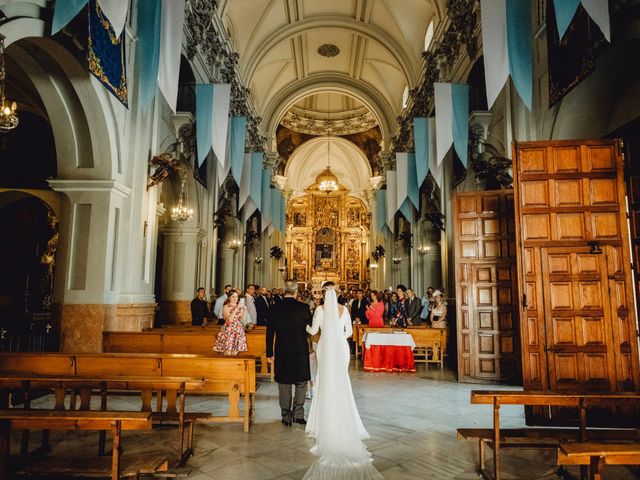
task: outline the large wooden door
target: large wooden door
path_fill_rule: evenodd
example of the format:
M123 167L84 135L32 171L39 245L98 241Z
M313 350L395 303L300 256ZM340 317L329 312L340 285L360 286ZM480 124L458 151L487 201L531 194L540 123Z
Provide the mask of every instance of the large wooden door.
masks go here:
M514 147L514 178L516 205L516 225L519 256L518 275L521 297L521 337L524 387L528 389L558 391L569 390L592 391L637 391L639 378L637 335L635 318L621 146L617 140L597 141L518 142Z
M460 381L471 382L519 382L519 369L516 365L518 344L517 329L518 323L516 262L513 198L513 190L460 193L454 196L456 278L458 362L458 376Z

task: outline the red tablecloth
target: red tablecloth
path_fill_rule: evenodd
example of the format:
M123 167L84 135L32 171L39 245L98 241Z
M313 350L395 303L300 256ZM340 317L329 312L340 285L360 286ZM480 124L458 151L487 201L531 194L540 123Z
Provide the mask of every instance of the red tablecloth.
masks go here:
M370 345L370 348L364 348L363 351L364 358L363 363L365 371L405 372L416 372L413 351L412 347L406 346Z

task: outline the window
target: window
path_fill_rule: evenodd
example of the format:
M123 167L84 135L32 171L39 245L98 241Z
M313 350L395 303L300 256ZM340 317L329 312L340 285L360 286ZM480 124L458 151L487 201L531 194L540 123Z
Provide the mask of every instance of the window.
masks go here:
M433 19L432 19L429 24L426 31L424 42L424 51L427 51L433 39L434 33L434 23Z
M402 99L402 107L405 108L406 108L409 97L409 90L408 86L405 86Z

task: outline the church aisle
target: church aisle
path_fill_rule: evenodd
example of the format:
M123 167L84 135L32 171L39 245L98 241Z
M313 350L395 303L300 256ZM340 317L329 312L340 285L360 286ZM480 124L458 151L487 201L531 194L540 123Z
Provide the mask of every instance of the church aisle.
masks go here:
M469 441L457 441L456 427L491 427L491 406L469 405L469 392L474 389L501 387L456 383L453 372L420 366L415 374L366 373L352 363L351 376L357 403L363 420L371 436L366 443L374 458L374 464L387 480L476 480L477 443ZM186 465L191 471L190 480L300 480L315 458L308 451L313 441L305 436L303 426L284 427L280 422L277 387L275 383L262 382L257 394L256 421L247 435L236 424L198 425L195 442L196 452ZM554 479L555 453L540 451L503 451L503 474L505 479ZM176 430L166 430L165 436L154 432L126 433L123 441L128 453L166 451L170 456ZM54 455L75 454L80 449L92 449L97 446L97 434L52 432ZM187 411L211 411L211 404L220 411L227 405L219 398L192 397L187 399ZM524 415L521 407L504 406L501 411L501 425L512 428L524 426ZM111 408L135 410L140 407L136 397L116 397L110 403ZM622 467L607 467L606 478L612 480L629 480L636 478L633 473ZM44 398L34 402L34 408L49 406L50 399ZM39 440L39 433L33 432L33 446ZM308 400L304 408L307 415L310 404Z

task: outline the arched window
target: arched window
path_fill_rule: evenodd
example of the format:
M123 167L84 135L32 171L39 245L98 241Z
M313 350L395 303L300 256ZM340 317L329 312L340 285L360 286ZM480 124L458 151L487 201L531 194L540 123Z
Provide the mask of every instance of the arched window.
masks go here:
M427 51L433 39L434 33L434 23L433 19L432 19L429 24L426 31L424 41L424 51Z

